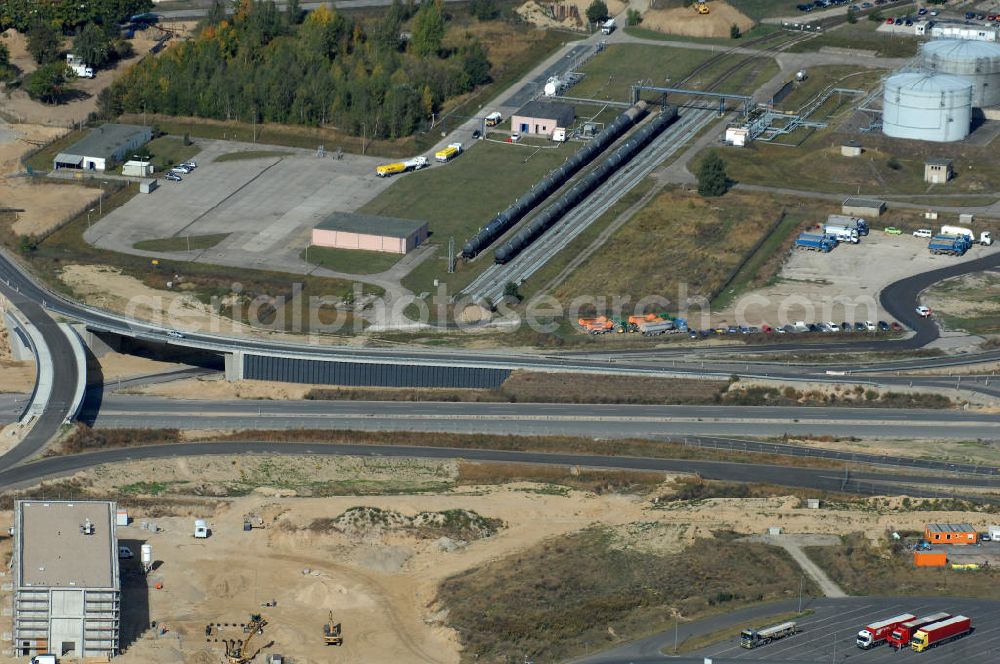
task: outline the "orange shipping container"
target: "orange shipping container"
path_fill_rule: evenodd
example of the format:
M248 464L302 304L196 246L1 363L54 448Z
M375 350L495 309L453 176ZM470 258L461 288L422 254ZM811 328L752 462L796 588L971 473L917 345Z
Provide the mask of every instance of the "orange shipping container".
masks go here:
M916 551L914 554L914 565L917 567L945 567L947 563L946 553L942 552L928 552Z

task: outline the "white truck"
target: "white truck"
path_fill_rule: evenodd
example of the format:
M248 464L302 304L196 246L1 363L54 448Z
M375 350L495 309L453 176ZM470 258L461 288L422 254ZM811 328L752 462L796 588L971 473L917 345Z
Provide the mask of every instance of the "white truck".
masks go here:
M601 29L602 34L609 35L616 29L616 22L614 18L610 18L602 24Z
M88 66L79 58L72 54L67 54L67 65L77 77L94 79L95 75L93 68Z
M840 242L847 242L857 244L860 240L858 232L855 228L842 225L826 224L823 227L823 234L835 237Z
M484 123L486 127L494 127L499 125L503 120L503 115L499 112L492 112L485 117L485 121Z
M794 620L758 630L750 629L744 629L740 634L740 643L741 647L750 649L770 643L772 641L796 634L799 630Z
M200 539L209 537L209 530L206 520L199 519L194 521L194 537Z
M963 227L944 225L941 229L941 235L963 235L968 237L972 243L976 243L977 239L975 234L971 229ZM983 246L990 246L992 243L991 233L988 231L982 231L979 236L978 243Z
M990 541L1000 542L1000 525L990 525L987 530L987 534Z

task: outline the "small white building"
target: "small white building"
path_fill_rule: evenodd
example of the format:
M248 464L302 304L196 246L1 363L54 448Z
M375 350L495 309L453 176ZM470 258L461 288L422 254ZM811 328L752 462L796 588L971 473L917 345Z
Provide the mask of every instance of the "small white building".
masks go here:
M725 143L738 147L744 147L747 143L749 131L746 127L729 127L726 130L724 139Z
M143 177L148 177L154 174L154 168L151 162L135 160L130 160L125 162L122 168L122 176Z

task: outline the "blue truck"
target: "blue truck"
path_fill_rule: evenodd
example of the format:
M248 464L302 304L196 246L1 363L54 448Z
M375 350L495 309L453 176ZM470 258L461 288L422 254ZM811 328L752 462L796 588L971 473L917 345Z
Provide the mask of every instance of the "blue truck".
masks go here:
M795 242L795 248L799 250L808 251L819 251L827 253L837 246L837 239L825 235L805 233L801 233Z
M942 235L935 235L930 241L928 247L931 254L936 255L940 255L963 256L971 247L971 241L968 236L960 235Z

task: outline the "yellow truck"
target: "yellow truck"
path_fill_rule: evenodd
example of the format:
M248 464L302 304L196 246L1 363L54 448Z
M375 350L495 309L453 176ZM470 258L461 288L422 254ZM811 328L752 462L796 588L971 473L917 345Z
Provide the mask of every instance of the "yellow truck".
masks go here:
M705 15L709 14L710 10L708 6L703 2L698 2L694 7L698 14Z
M462 143L453 143L435 153L435 159L439 162L445 162L449 161L460 154L462 151Z
M376 175L379 177L388 177L396 174L403 173L413 170L418 170L427 166L428 164L426 157L421 156L403 161L380 165L376 169Z

